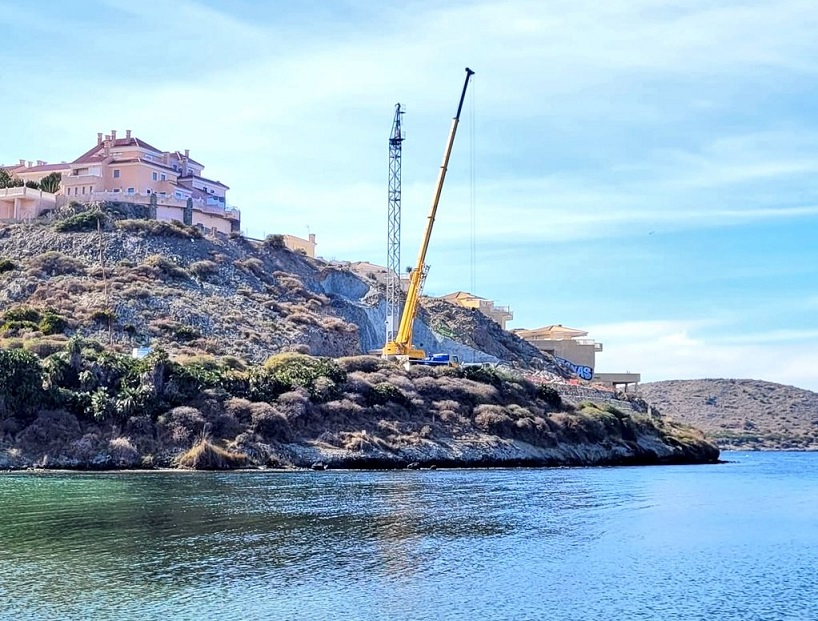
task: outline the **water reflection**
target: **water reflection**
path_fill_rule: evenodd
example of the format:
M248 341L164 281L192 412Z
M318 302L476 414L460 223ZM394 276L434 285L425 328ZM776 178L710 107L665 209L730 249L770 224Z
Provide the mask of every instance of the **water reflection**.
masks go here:
M743 562L754 561L765 540L777 543L764 554L783 553L794 585L817 595L806 549L815 552L817 513L804 505L807 495L814 500L818 485L802 461L786 476L768 464L751 472L743 466L683 468L206 474L150 473L100 475L18 474L0 476L0 603L0 618L198 618L212 611L228 609L239 618L360 619L593 618L592 611L614 613L611 618L673 616L673 604L685 588L703 594L689 605L700 611L728 571L735 591L757 589L767 575L762 562L745 585L724 559L725 549ZM774 475L776 498L799 506L798 516L787 515L789 539L758 536L773 513L758 511L749 519L721 500L731 493L749 503L759 492L759 480Z

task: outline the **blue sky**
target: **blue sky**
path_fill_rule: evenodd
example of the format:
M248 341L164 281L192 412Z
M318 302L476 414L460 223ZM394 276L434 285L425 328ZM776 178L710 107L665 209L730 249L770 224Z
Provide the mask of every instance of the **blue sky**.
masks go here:
M428 257L431 270L425 291L433 295L469 288L515 310L514 328L557 323L586 329L605 346L597 361L597 371L640 371L645 380L708 377L751 377L818 389L818 124L814 112L818 94L818 5L808 0L658 2L649 0L460 2L404 1L301 2L112 0L0 2L0 62L2 66L0 162L72 160L94 143L97 131L128 130L161 149L189 149L208 175L230 184L229 200L242 209L244 229L254 236L277 232L317 235L321 257L385 263L388 136L395 102L405 103L403 264L414 263L447 132L467 65L478 71L464 113ZM470 255L472 226L476 232L476 261Z

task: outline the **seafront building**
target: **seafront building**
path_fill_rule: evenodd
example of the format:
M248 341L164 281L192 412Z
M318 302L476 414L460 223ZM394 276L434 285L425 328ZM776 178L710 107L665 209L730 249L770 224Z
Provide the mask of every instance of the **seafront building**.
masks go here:
M51 164L41 160L34 162L22 160L16 165L3 167L10 176L26 182L38 182L49 174L58 172L61 176L59 189L53 193L22 187L0 189L0 219L24 219L37 217L44 212L72 201L84 202L113 201L156 206L157 220L178 220L212 233L227 233L240 230L240 211L227 203L226 193L229 187L220 181L203 176L204 165L190 157L189 151L163 151L140 139L127 130L124 137L118 137L115 129L109 135L97 134L96 144L71 162Z
M556 324L534 329L516 329L511 331L544 352L554 356L558 363L582 379L607 385L614 389L628 390L637 388L641 378L640 373L596 373L596 354L603 351L603 344L589 338L587 331Z

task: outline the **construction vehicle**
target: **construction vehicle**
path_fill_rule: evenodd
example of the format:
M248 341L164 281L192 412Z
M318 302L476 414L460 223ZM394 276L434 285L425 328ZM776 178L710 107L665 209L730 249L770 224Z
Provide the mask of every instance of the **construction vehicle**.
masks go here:
M469 81L474 72L466 67L466 75L456 114L452 122L432 201L431 208L416 265L410 274L408 290L399 326L394 340L387 342L381 352L384 357L396 359L408 364L424 364L436 366L460 366L457 357L446 354L434 354L427 357L426 352L413 344L413 323L417 314L420 297L428 270L425 260L453 145Z
M447 353L435 353L421 359L406 361L410 364L413 364L431 366L436 366L459 367L460 365L459 359L457 355L451 355Z

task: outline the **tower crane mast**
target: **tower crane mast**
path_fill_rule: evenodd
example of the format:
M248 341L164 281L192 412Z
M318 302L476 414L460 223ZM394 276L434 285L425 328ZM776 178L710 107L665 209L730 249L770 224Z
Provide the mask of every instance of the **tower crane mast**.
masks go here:
M419 301L428 268L425 261L438 206L459 121L468 85L471 77L474 73L471 69L466 68L466 75L456 114L451 125L435 189L424 235L421 244L416 266L411 272L409 286L398 330L393 340L388 340L383 349L383 356L403 358L409 361L418 361L426 358L426 352L412 344L413 331L413 323L417 314Z
M398 323L400 316L399 297L401 289L400 282L401 267L400 263L401 187L402 161L402 143L404 139L402 128L402 117L405 111L399 102L395 107L395 111L391 134L389 140L389 165L387 255L386 298L386 343L394 341L397 333Z

